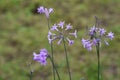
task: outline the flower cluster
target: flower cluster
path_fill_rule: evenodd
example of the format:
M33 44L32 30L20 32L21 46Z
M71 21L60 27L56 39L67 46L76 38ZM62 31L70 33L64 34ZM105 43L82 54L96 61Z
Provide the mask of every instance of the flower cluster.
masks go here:
M37 12L41 14L45 14L45 15L48 19L51 12L52 13L53 12L53 8L49 8L49 9L42 7L44 6L39 6L41 7L37 8Z
M68 41L69 45L72 45L74 42L74 40L72 40L71 41L70 36L76 37L74 38L77 38L77 31L76 30L72 33L69 32L72 30L72 26L69 24L65 24L65 22L63 21L61 21L57 24L55 24L53 25L48 33L48 38L50 45L52 41L58 39L59 39L57 43L59 45L63 39L63 38ZM52 33L53 32L55 33Z
M104 41L105 44L108 45L110 44L105 40L107 38L111 40L114 38L114 33L110 32L106 34L106 30L103 28L98 28L94 26L90 28L89 33L90 39L86 39L82 38L82 43L84 47L85 48L90 51L92 50L92 46L94 46L99 45L97 44L102 42L100 41Z
M41 49L39 54L36 54L34 51L33 55L33 57L34 55L33 60L37 61L41 63L41 65L46 65L47 63L46 58L47 60L48 54L48 53L46 49Z

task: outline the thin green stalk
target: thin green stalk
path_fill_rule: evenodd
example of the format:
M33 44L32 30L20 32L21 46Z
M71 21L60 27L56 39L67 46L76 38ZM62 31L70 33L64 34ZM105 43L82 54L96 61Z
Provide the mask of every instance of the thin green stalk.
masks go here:
M53 50L53 46L51 41L50 47L51 47L52 59L54 62ZM54 65L53 67L53 74L54 80L55 80L55 74ZM49 19L50 18L47 18L48 24L48 28L50 31Z
M66 58L67 67L69 75L69 79L71 80L71 76L69 64L68 58L67 51L64 38L63 36L63 41L64 47Z
M99 47L99 41L96 47L97 52L98 64L98 80L100 80L100 60Z
M30 80L32 80L32 73L34 72L30 71Z
M60 80L59 72L58 72L56 68L53 60L51 56L48 56L48 57L52 63L53 66L55 70L59 80Z

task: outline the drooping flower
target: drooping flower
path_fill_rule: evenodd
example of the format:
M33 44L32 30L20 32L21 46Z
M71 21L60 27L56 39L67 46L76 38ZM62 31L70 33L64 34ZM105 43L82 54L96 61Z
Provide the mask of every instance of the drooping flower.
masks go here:
M68 41L69 45L71 45L75 42L74 41L73 39L72 41L70 36L75 36L73 37L77 38L77 33L76 29L75 32L71 33L70 29L72 29L72 26L69 24L65 25L65 22L63 21L61 21L57 24L55 24L53 25L48 33L48 37L49 43L50 43L55 40L58 39L59 39L57 43L58 45L61 44L61 43L64 37L65 41Z
M46 65L47 63L46 58L47 60L48 54L48 53L46 49L41 49L39 54L35 54L37 53L33 52L33 57L34 55L33 60L34 60L38 62L42 65Z

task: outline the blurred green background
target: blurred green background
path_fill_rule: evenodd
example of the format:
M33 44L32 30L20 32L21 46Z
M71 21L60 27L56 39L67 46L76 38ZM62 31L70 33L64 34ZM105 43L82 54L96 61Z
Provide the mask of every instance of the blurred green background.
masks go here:
M51 62L50 64L49 60L47 66L42 66L38 63L32 61L32 57L33 52L38 52L42 48L47 48L50 53L50 47L48 43L47 36L48 29L47 26L47 22L45 16L36 13L36 11L37 7L41 6L50 7L54 8L54 13L52 13L50 17L51 21L50 25L52 26L54 23L58 23L60 21L64 21L67 23L71 23L75 29L79 30L78 31L78 39L76 39L75 44L72 46L67 46L67 48L69 55L70 66L73 80L80 80L81 78L85 78L85 80L97 80L97 57L95 52L95 48L93 51L89 52L81 46L81 39L84 35L86 30L86 25L90 27L94 25L95 21L94 16L99 16L97 17L101 20L101 24L107 31L111 31L115 33L115 37L113 41L109 41L109 46L102 45L101 50L100 48L101 66L102 80L120 80L120 46L120 0L0 0L0 80L29 80L29 75L30 69L28 65L31 61L33 62L31 66L34 71L33 76L33 80L53 80ZM54 43L55 61L57 63L57 67L59 71L61 76L61 80L69 80L68 77L66 67L64 52L62 45L59 46L55 44Z

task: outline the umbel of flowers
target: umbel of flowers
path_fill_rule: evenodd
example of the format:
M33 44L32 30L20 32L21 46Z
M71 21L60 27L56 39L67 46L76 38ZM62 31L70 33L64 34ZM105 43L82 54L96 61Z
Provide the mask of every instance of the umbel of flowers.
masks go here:
M112 32L107 33L105 29L103 28L101 28L94 26L90 28L89 33L89 38L87 39L82 38L82 41L83 47L90 51L92 50L92 46L96 46L99 42L101 44L103 41L106 45L110 45L109 44L107 41L108 39L112 40L114 37L114 33Z
M74 38L77 38L77 31L76 30L74 32L70 32L70 30L72 30L74 28L70 24L65 24L65 22L64 21L59 22L58 24L55 24L51 27L50 31L48 32L48 40L49 40L49 42L51 44L52 41L54 41L54 40L58 39L58 42L57 43L59 45L62 41L64 37L66 41L68 42L69 45L72 45L74 43L74 40L72 40L69 37L73 36ZM53 31L51 32L51 31ZM53 33L52 33L53 32Z

